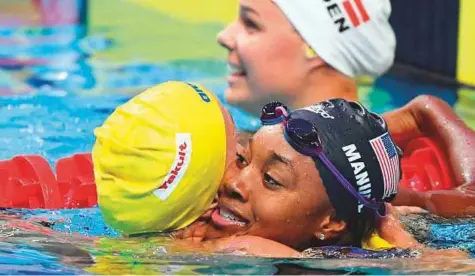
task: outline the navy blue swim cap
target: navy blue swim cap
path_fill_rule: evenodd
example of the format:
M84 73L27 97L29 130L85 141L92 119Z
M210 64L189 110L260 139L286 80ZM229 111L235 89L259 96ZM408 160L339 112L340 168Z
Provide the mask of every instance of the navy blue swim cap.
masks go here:
M337 169L362 196L377 202L391 201L397 193L399 180L401 176L400 161L400 152L389 133L385 122L379 115L370 112L357 102L352 102L341 99L332 99L304 108L293 111L289 116L290 118L303 119L313 124L316 128L322 144L324 153ZM313 158L328 195L339 219L346 219L362 213L364 206L348 191L322 162L319 158Z

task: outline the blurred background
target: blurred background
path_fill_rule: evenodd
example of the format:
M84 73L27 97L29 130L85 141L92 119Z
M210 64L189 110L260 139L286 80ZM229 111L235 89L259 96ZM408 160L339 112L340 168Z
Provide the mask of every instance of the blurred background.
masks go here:
M51 160L78 151L89 151L93 141L92 131L118 105L145 88L170 79L200 82L221 96L226 84L226 51L217 45L215 38L217 33L236 16L238 0L0 0L0 158L8 158L15 154L30 153L42 154ZM394 0L391 20L398 40L396 63L389 73L378 79L361 78L359 92L361 101L377 112L383 112L403 105L411 99L422 93L436 95L449 102L471 127L475 128L475 35L475 0ZM257 123L238 110L232 109L240 129L254 129Z

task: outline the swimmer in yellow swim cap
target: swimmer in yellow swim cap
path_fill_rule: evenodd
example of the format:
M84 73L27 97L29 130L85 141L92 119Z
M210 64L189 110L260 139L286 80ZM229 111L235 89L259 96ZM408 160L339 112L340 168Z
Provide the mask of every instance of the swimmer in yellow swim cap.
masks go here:
M103 125L95 130L96 140L92 153L98 196L98 203L105 220L108 224L125 234L134 234L177 230L192 223L210 207L215 197L227 163L235 159L235 126L229 113L212 93L199 85L181 82L166 82L147 90L116 109Z
M287 114L286 126L303 120L317 124L323 130L321 142L335 168L330 172L326 166L295 150L294 146L283 134L283 125L272 119L274 126L265 126L253 137L251 145L237 153L234 127L230 116L210 92L199 86L187 83L169 82L147 90L116 110L96 132L97 140L93 150L93 156L100 208L107 223L125 234L134 234L185 229L174 237L196 241L217 240L212 250L231 250L237 247L258 255L281 256L299 256L299 251L309 247L325 245L353 245L376 250L399 247L401 238L386 240L387 235L377 236L378 220L385 212L384 199L395 194L394 185L385 185L378 159L370 156L369 139L361 139L369 135L377 136L387 131L381 118L365 110L360 105L339 100L323 103ZM359 179L355 172L368 177L367 187L371 186L372 201L363 198L357 188ZM221 183L218 205L207 213ZM343 175L352 182L346 186L344 180L332 181L332 175ZM305 128L291 128L296 138ZM413 237L405 237L405 245L414 243ZM403 228L390 233L405 234ZM346 116L357 123L348 125ZM350 128L353 135L342 135ZM397 169L391 175L398 176Z

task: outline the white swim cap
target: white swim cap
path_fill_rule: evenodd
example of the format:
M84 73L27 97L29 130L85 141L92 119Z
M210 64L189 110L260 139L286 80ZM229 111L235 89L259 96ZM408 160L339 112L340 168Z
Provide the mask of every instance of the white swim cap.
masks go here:
M280 8L304 39L322 59L337 70L348 76L353 77L364 75L378 76L386 72L393 63L396 45L396 37L388 20L391 12L391 5L389 0L273 0Z

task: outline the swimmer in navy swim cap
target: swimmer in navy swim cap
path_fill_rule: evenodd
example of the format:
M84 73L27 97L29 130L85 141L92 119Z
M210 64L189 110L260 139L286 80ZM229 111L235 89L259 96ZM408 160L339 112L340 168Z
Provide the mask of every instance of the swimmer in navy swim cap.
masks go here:
M348 245L372 248L391 248L390 244L375 235L381 218L386 214L384 202L391 200L397 192L397 184L400 178L400 152L393 142L383 119L357 103L338 99L334 99L288 113L286 107L279 103L267 104L262 111L261 120L264 126L254 135L246 149L238 150L236 162L227 169L219 194L218 205L201 234L207 239L236 235L252 235L275 241L298 250L321 245Z

